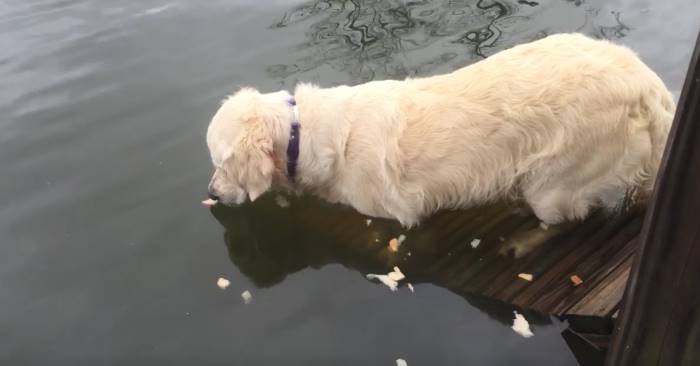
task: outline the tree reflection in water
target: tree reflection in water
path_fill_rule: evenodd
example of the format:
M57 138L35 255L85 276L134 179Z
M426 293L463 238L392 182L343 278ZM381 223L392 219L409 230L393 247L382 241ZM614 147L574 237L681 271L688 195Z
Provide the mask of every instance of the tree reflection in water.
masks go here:
M267 66L267 73L285 84L292 84L298 80L311 81L318 79L317 70L324 68L343 73L349 79L332 81L353 84L382 79L398 79L447 72L479 60L511 46L541 38L549 34L564 32L582 32L597 38L622 38L630 28L623 24L619 12L601 13L600 9L581 0L537 1L511 0L489 0L413 1L391 0L361 1L317 0L299 5L285 13L271 28L280 31L287 27L308 25L305 40L292 50L293 63Z

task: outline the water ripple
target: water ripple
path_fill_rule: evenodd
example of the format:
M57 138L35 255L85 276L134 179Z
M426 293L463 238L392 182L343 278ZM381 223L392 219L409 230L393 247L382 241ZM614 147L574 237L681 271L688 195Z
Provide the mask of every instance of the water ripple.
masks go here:
M541 38L551 33L578 31L600 38L623 38L631 29L621 21L621 13L601 14L598 8L579 0L554 1L546 3L518 0L486 0L472 1L458 0L442 2L389 0L367 1L315 0L298 5L285 13L270 29L279 31L289 27L307 27L306 40L291 50L296 59L293 63L268 65L266 73L284 84L328 66L349 76L348 83L359 83L377 79L397 79L448 71L476 61L513 45Z

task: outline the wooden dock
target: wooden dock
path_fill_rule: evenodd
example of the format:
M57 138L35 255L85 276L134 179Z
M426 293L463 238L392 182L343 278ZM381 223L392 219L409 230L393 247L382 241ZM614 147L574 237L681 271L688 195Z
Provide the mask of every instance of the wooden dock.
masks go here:
M643 212L638 210L616 215L596 213L586 220L551 238L529 254L518 259L499 253L514 234L532 230L542 230L536 217L517 212L511 205L499 204L462 211L441 211L418 227L405 232L395 221L374 219L367 226L367 218L351 210L329 205L309 198L292 200L290 208L280 209L271 196L244 210L220 208L213 212L227 230L227 244L232 262L245 274L261 286L270 286L292 273L307 267L318 268L326 264L338 263L363 273L385 273L397 264L413 284L429 283L446 288L469 299L483 297L545 314L564 315L571 314L610 317L617 311L625 287L643 218ZM388 241L403 234L407 237L397 253L388 250ZM535 278L530 282L517 278L518 273L530 273ZM575 287L570 280L571 275L578 275L584 282ZM249 260L250 251L256 251L255 261ZM475 249L471 245L474 239L480 240Z
M507 244L512 234L528 230L539 230L539 221L531 216L525 218L509 213L507 208L502 207L483 215L468 216L453 213L441 215L430 226L446 228L437 243L440 258L435 258L430 265L425 266L421 258L403 265L410 273L420 273L422 278L459 293L474 293L507 303L546 314L563 315L573 314L577 315L612 316L618 309L625 287L643 218L643 212L638 211L616 216L600 213L550 239L530 253L518 259L500 254L502 246ZM519 273L533 274L532 282L518 278ZM475 250L470 246L471 238L480 238L480 244ZM574 274L584 281L576 287L570 279Z

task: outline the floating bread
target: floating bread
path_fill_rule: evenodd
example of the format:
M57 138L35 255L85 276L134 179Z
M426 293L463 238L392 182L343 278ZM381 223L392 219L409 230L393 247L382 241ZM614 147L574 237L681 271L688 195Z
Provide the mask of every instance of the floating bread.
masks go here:
M384 284L392 290L390 291L395 291L397 290L398 282L394 280L391 279L388 275L372 274L367 274L366 277L368 280L376 279L380 281Z
M247 290L241 294L241 296L245 304L250 304L252 301L253 297L251 293Z
M217 286L221 289L225 289L230 285L230 281L222 277L220 277L217 282Z
M389 275L389 278L395 281L399 281L404 279L405 277L405 275L400 271L399 267L395 266L394 268L393 266L394 271L387 274L388 277Z
M530 325L523 315L520 314L516 311L514 311L515 317L513 324L511 328L517 333L526 338L530 338L534 335L530 329Z
M528 273L519 273L517 276L517 277L526 281L527 281L531 282L533 279L533 275Z
M218 202L218 200L213 199L209 198L204 200L203 199L202 203L204 206L211 207L215 206Z

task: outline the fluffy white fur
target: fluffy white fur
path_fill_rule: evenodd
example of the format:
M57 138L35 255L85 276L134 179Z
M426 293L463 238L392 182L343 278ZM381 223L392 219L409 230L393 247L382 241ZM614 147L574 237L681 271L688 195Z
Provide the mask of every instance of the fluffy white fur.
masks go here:
M265 94L246 87L224 101L208 128L207 141L216 171L208 188L226 205L254 199L271 188L311 192L329 201L347 204L366 215L398 219L404 226L412 226L438 209L467 207L506 197L521 197L541 220L549 224L584 218L593 206L600 205L605 198L634 190L645 196L652 188L675 108L672 96L658 76L628 48L574 34L559 34L508 49L487 59L447 74L401 81L375 81L355 86L324 88L309 84L299 84L294 91L302 123L298 176L294 185L289 185L286 175L286 151L293 112L287 104L287 91Z

